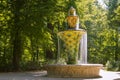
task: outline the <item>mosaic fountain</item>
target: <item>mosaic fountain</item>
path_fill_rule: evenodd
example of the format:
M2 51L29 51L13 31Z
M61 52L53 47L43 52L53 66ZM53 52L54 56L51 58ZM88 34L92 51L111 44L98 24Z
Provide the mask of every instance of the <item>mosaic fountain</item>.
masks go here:
M71 7L68 13L68 15L66 19L68 25L68 29L64 31L58 32L58 55L56 64L50 64L45 66L45 67L47 71L47 76L52 77L87 77L85 78L94 77L100 77L99 72L103 65L101 64L88 64L87 61L87 32L85 30L81 29L79 29L79 18L76 14L76 10L72 7Z

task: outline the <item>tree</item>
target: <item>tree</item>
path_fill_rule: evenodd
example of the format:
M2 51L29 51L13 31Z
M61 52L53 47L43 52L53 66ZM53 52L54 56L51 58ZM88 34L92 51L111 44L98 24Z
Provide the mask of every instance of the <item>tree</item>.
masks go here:
M115 35L114 39L115 45L115 51L114 55L115 57L115 61L119 60L118 59L118 51L119 53L118 49L119 51L118 42L118 38L119 40L118 35L118 25L115 25L119 23L114 20L115 15L116 15L114 11L115 11L118 5L117 2L118 4L118 0L109 0L108 5L108 15L109 25L111 29L115 30Z
M12 38L13 42L13 70L17 71L18 70L19 70L20 66L20 62L22 55L23 47L22 43L23 45L22 38L22 29L23 25L21 23L22 19L21 19L23 15L21 13L21 9L22 9L24 4L24 0L18 0L14 1L16 0L11 0L11 10L13 14L13 22L12 27L13 25L12 30L12 34L11 35L13 39Z

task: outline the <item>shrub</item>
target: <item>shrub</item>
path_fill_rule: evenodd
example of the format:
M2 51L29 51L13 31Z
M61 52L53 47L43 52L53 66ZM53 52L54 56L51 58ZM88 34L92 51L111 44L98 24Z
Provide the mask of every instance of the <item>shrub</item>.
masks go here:
M27 62L22 62L21 64L21 68L23 71L26 70L24 71L29 70L40 70L42 68L41 64L42 66L41 62L35 61L31 61Z
M120 61L107 61L106 66L106 70L113 71L120 71Z

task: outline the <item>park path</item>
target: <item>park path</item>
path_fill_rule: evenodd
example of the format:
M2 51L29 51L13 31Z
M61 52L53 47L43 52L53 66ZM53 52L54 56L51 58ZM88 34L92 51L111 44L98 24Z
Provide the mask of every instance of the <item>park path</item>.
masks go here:
M48 77L46 76L47 72L45 71L30 72L16 72L12 73L14 72L4 73L0 73L0 80L120 80L120 72L112 72L108 71L100 70L100 74L101 78L54 78Z

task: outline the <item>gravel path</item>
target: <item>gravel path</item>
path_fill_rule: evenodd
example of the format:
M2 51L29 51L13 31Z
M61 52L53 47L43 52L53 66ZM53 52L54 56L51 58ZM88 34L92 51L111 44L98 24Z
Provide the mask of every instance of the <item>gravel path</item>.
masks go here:
M0 73L0 80L120 80L120 72L113 72L105 71L101 70L100 73L101 78L85 78L87 79L83 78L51 78L46 76L47 72L46 71L34 72L18 72L12 73L14 72L4 73Z

